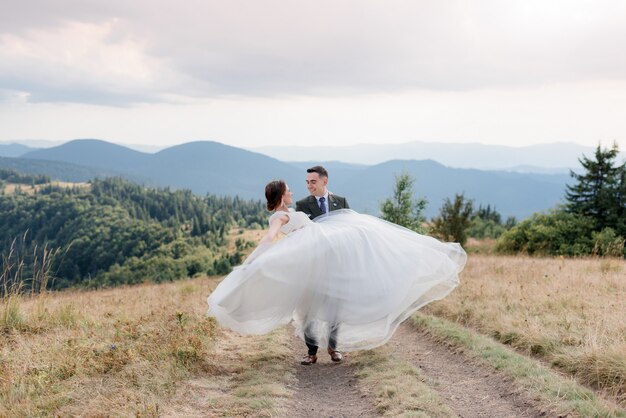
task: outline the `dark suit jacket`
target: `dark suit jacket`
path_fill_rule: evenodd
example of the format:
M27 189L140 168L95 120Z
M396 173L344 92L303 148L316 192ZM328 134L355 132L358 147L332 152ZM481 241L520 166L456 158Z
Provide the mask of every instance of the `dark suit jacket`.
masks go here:
M322 213L318 205L317 200L314 196L310 195L309 196L296 202L296 211L301 211L307 214L312 219L313 219L323 214ZM330 211L341 209L349 209L349 205L347 201L344 197L338 196L334 194L329 192L328 199L328 207Z

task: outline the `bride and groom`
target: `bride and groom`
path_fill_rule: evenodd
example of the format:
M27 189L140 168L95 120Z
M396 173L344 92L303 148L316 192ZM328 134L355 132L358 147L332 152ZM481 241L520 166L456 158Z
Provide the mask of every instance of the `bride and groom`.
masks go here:
M327 347L332 361L342 361L342 352L373 348L383 344L391 337L400 323L425 304L443 298L458 285L458 276L466 261L466 255L459 244L442 242L375 217L351 211L346 199L327 191L328 174L322 166L307 169L306 181L310 196L297 202L295 211L288 207L293 204L292 194L285 182L280 180L269 182L265 189L268 210L272 212L268 231L252 254L225 278L208 298L209 315L215 317L220 324L243 334L263 334L285 324L292 323L298 336L307 344L308 351L300 364L308 365L316 363L318 346ZM283 239L274 240L280 231L285 235Z
M344 209L349 209L349 204L345 198L330 193L327 188L328 180L328 171L320 165L307 169L306 183L310 196L296 202L296 211L300 211L306 214L312 219L322 216L333 210ZM318 343L313 335L305 328L304 333L304 339L308 349L307 353L301 361L301 364L306 365L314 364L317 360ZM337 326L333 325L329 333L328 344L328 352L334 362L338 362L342 360L342 355L337 349Z

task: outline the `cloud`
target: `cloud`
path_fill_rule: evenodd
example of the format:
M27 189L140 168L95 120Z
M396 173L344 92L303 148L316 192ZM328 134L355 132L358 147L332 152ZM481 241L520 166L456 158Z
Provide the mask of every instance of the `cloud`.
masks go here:
M405 0L322 0L314 2L296 2L287 0L171 1L73 0L49 1L27 1L13 3L0 20L4 32L0 32L0 88L28 93L30 101L61 101L109 104L168 101L172 96L198 98L226 96L343 95L402 92L412 90L461 91L509 86L525 86L595 80L624 80L626 76L626 56L620 51L626 37L626 3L619 0L596 2L585 0L541 1L493 0L468 3L460 0L441 2Z
M117 18L99 24L70 21L53 28L31 29L22 35L0 34L0 61L8 64L0 72L0 81L5 88L27 93L29 102L45 101L94 102L114 104L137 100L148 101L155 100L159 92L174 85L174 78L161 60L146 54L141 41L128 36L115 38Z

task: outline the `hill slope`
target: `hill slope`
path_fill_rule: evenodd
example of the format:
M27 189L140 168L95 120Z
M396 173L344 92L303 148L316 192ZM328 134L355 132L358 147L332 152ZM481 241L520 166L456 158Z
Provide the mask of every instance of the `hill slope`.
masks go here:
M286 163L265 155L210 141L192 142L168 148L154 154L143 153L101 141L79 140L58 147L40 150L27 154L31 158L87 164L93 170L105 170L148 185L189 189L198 194L237 195L246 199L263 199L263 188L270 179L282 178L288 182L297 199L307 195L305 184L306 168L319 162ZM523 218L536 211L546 210L558 203L562 197L570 176L530 173L526 174L501 171L489 171L450 168L433 161L394 160L371 166L335 162L324 163L330 171L330 189L338 194L346 196L354 210L377 214L381 200L391 195L394 185L394 176L406 169L416 180L415 192L428 199L427 216L435 216L444 198L465 192L466 197L475 199L476 203L495 206L502 215Z
M348 163L377 164L396 159L409 159L420 160L431 159L450 167L465 168L474 168L486 170L503 170L544 173L556 170L561 173L566 172L568 168L579 168L578 158L584 155L593 155L594 148L573 143L563 142L516 147L473 143L447 143L414 141L400 144L364 144L349 146L299 146L259 147L250 149L282 160L301 161L317 160L322 161L338 160ZM626 160L626 153L622 152L620 158Z
M192 142L168 148L155 154L144 153L103 141L91 140L77 140L60 146L36 151L24 155L30 159L49 160L83 165L107 171L147 185L189 189L195 193L202 195L207 193L257 199L263 198L263 188L270 178L282 178L291 183L295 183L300 180L298 170L292 166L264 155L210 141Z
M503 171L486 171L471 169L458 169L446 167L434 161L394 160L367 168L358 173L332 183L332 189L339 194L350 191L349 200L352 206L371 213L377 213L381 202L391 195L394 185L394 176L407 171L415 180L414 189L417 195L428 200L426 215L430 217L436 215L445 198L452 198L455 193L464 193L467 198L474 199L476 204L490 205L495 206L502 215L523 218L534 212L549 209L560 202L569 176L559 175L522 174Z
M61 161L54 161L24 158L18 158L0 157L0 168L14 170L24 174L43 175L48 175L53 179L71 182L85 182L92 179L108 177L121 176L121 172L107 169L97 168L74 164Z
M198 141L184 144L168 148L153 155L145 170L142 174L154 180L161 185L167 185L178 188L188 188L197 193L201 194L208 193L222 195L239 196L246 199L263 199L265 186L268 181L274 178L284 179L290 184L294 185L299 182L304 182L304 178L297 169L290 165L264 155L210 141Z
M24 158L66 162L79 165L98 168L104 168L117 171L117 170L134 173L139 172L143 169L143 165L149 160L149 154L144 153L122 146L110 143L105 141L92 139L82 139L71 141L58 146L29 152L21 156Z
M34 150L34 149L25 145L17 143L12 143L8 144L0 144L0 156L7 157L18 157L24 154Z

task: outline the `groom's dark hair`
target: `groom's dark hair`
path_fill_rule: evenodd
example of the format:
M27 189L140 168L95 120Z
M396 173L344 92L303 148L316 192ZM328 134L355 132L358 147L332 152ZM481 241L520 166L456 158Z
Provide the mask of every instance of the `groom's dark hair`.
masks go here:
M307 168L307 173L318 173L320 177L327 177L328 179L328 173L326 169L324 167L320 166L315 166L308 169Z

